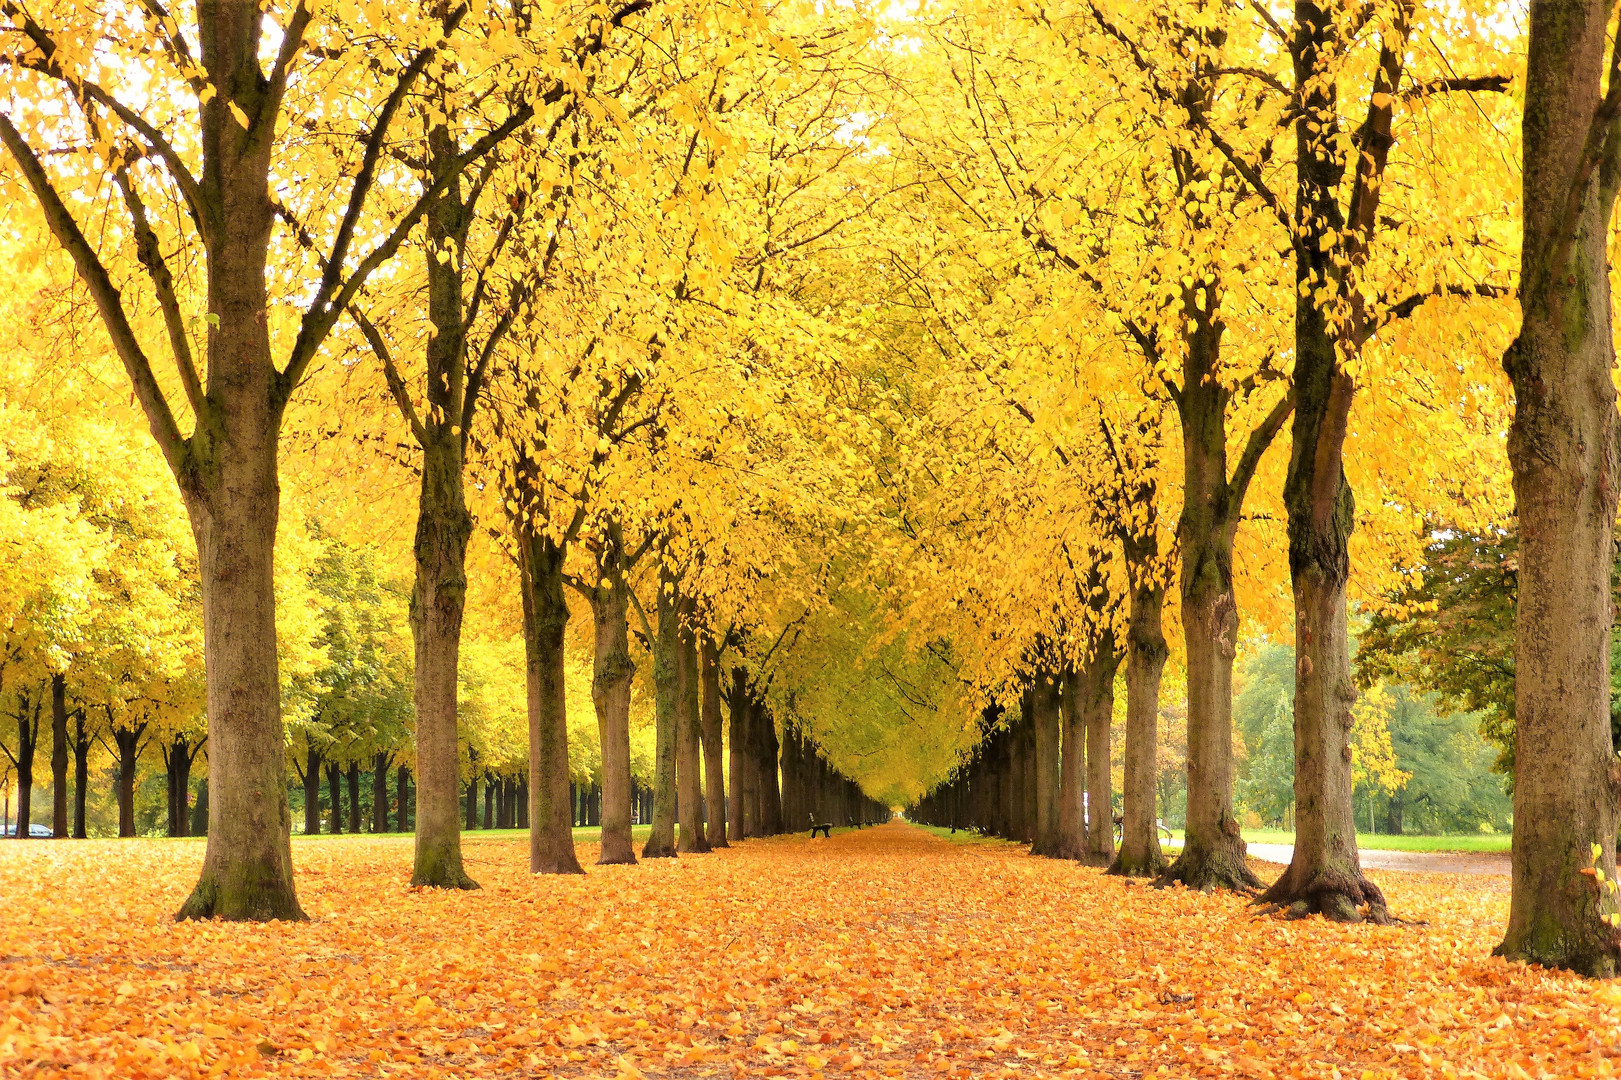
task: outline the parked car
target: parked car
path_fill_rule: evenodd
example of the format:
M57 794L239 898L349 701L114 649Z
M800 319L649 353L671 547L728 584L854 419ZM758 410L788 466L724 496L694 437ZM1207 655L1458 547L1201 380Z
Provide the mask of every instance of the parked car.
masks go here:
M51 828L38 824L29 824L27 835L32 838L49 838L54 835ZM17 837L17 823L11 823L0 836L11 837Z

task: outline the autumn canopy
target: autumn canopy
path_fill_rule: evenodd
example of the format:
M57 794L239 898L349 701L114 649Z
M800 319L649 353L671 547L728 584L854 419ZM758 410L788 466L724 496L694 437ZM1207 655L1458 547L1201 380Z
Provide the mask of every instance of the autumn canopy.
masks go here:
M1398 944L1431 909L1385 894L1358 852L1363 832L1513 833L1507 903L1468 924L1480 970L1497 954L1590 976L1613 976L1621 953L1612 663L1618 458L1609 281L1612 204L1621 185L1621 53L1609 0L0 0L0 785L5 833L207 836L144 859L184 921L378 920L357 891L337 914L312 907L306 860L343 875L343 851L293 839L319 833L412 833L414 841L350 848L356 880L441 903L497 910L514 889L574 896L585 864L634 880L718 847L813 828L912 823L1028 843L1042 874L1080 865L1162 886L1142 903L1334 925L1375 923ZM965 855L895 826L825 849L887 867L883 841L966 874ZM1245 829L1278 824L1293 832L1284 870L1247 858ZM473 849L469 830L527 830L527 863L518 845ZM704 887L742 898L742 871L705 871ZM1088 871L1081 894L1098 904L1122 886Z

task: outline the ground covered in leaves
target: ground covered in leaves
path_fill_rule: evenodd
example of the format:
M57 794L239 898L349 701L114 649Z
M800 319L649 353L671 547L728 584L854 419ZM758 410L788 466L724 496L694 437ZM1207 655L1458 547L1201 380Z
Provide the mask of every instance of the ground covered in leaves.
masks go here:
M189 1077L203 1076L530 1077L660 1076L1167 1077L1607 1076L1621 1066L1621 989L1490 959L1507 911L1506 879L1388 872L1374 875L1398 912L1428 925L1383 928L1255 919L1237 898L1150 889L991 842L955 843L898 823L823 839L754 840L724 853L593 869L580 879L531 878L522 840L469 840L469 867L485 888L469 895L409 890L410 838L317 838L295 844L299 891L312 921L299 925L176 924L169 918L189 890L203 854L201 842L112 841L0 843L0 1076Z

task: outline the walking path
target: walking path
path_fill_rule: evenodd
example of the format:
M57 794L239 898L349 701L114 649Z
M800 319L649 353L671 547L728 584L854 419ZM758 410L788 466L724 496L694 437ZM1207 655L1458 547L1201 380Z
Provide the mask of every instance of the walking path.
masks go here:
M0 845L0 1077L39 1080L61 1076L414 1080L456 1076L631 1080L696 1080L778 1076L818 1080L1160 1080L1269 1080L1466 1075L1513 1078L1600 1075L1621 1063L1621 989L1491 958L1508 915L1506 879L1376 871L1400 926L1382 927L1260 917L1246 897L1148 886L1067 861L1033 858L1015 844L941 837L900 822L866 830L746 841L726 851L599 868L595 844L580 844L583 876L531 876L526 837L494 838L466 846L466 864L484 888L470 893L410 889L411 837L310 837L294 847L296 881L310 922L253 926L172 921L198 873L203 847L144 840L44 841Z
M1510 857L1507 853L1413 852L1406 851L1363 849L1358 853L1363 869L1471 875L1510 876ZM1252 843L1246 845L1250 857L1287 866L1293 855L1293 845Z

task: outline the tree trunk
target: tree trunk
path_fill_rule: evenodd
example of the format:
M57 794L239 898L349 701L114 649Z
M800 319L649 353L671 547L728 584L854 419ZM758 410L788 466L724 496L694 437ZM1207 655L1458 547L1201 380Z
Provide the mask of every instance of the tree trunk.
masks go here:
M171 744L164 751L167 788L167 832L170 837L184 837L190 835L189 799L189 775L191 762L195 753L186 736L176 736Z
M780 750L774 718L764 699L755 698L753 709L756 719L759 748L758 766L760 779L761 834L769 837L783 833L782 808L778 768Z
M480 778L476 768L476 750L469 747L469 759L471 774L468 780L464 803L457 808L465 812L465 829L469 831L475 830L478 826L477 814L479 802Z
M462 438L448 424L427 428L414 552L417 571L410 608L415 653L414 674L416 713L416 829L412 885L469 890L479 886L464 870L460 836L460 776L457 720L459 651L466 592L465 557L472 524L464 499ZM429 304L436 328L441 320L433 292ZM454 325L460 326L459 305Z
M747 797L745 793L747 766L747 697L744 691L746 672L741 667L733 669L731 691L728 698L729 714L729 769L731 781L728 808L728 822L729 840L738 841L746 837L745 824Z
M676 853L675 833L677 804L677 694L677 659L679 632L679 615L675 593L675 582L668 570L660 567L653 644L653 675L655 695L655 752L653 785L654 797L651 830L641 857L674 857Z
M68 802L68 745L65 676L59 673L53 675L51 681L51 717L52 747L51 762L53 785L53 837L66 839L69 835Z
M1111 632L1099 636L1094 657L1083 667L1081 709L1085 718L1087 750L1087 825L1086 862L1105 867L1112 861L1114 849L1110 743L1114 698L1114 681L1120 659L1114 636Z
M397 831L402 833L412 831L410 768L403 764L398 767L396 774L396 817Z
M119 812L119 837L124 838L135 837L134 810L134 790L138 760L141 745L139 740L147 725L143 724L133 729L120 728L114 730L114 739L118 754L116 785L116 793Z
M1033 689L1027 698L1034 730L1034 755L1036 806L1034 838L1030 855L1055 856L1060 854L1063 840L1059 823L1059 808L1062 800L1061 744L1061 679L1051 671L1043 669L1035 672Z
M229 240L216 246L208 263L208 311L219 317L221 329L208 334L208 395L217 405L214 427L200 425L192 440L193 471L181 474L180 483L197 545L201 589L211 780L211 823L200 879L177 914L177 919L304 920L293 881L275 610L274 555L280 497L277 469L277 440L281 414L270 355L263 269L272 213L260 182L242 200L264 200L262 218L225 227Z
M499 780L490 773L485 773L483 788L483 817L482 826L486 831L495 827L494 809L498 793Z
M685 599L675 606L682 621L678 626L675 646L675 762L679 839L677 850L681 852L706 852L710 850L704 825L701 763L702 720L700 709L700 682L696 634L690 622L697 607Z
M196 836L207 836L209 827L209 782L205 777L199 784L197 800L193 808L190 825L190 834Z
M374 754L372 783L373 797L372 830L374 834L383 834L388 832L388 771L391 755L387 752L379 751Z
M302 777L304 790L305 835L317 835L321 832L320 797L321 779L323 767L323 756L311 745L307 745L306 764Z
M16 713L19 735L15 763L18 776L18 800L16 838L28 839L31 820L34 758L36 753L39 728L39 702L30 700L30 696L22 695L19 699Z
M75 736L73 742L75 791L73 821L73 838L86 838L86 812L88 777L88 756L90 748L90 739L86 731L85 717L81 708L75 718Z
M1227 498L1224 452L1200 441L1214 438L1209 428L1193 428L1184 420L1187 483L1184 510L1179 527L1182 562L1180 572L1188 694L1188 791L1183 852L1159 879L1161 884L1180 883L1203 892L1218 888L1250 893L1260 890L1261 882L1248 868L1240 826L1233 810L1232 679L1239 620L1234 598L1232 562L1234 528L1220 511ZM1207 412L1200 417L1224 437L1220 415ZM1183 399L1194 394L1191 385Z
M1162 626L1164 586L1155 581L1145 559L1132 560L1128 551L1128 559L1138 567L1133 585L1127 643L1127 717L1125 741L1123 826L1121 847L1108 872L1126 876L1157 876L1166 868L1166 861L1159 845L1156 809L1157 724L1161 677L1169 653Z
M340 835L343 831L342 795L341 791L342 769L337 762L327 762L326 771L330 804L330 832L334 835Z
M1057 828L1059 840L1053 853L1054 857L1076 860L1084 859L1086 830L1082 793L1085 784L1086 738L1086 719L1081 707L1081 673L1071 665L1063 674L1060 691L1061 745L1060 793Z
M351 760L346 767L346 782L348 802L348 829L351 834L361 833L360 776L359 762Z
M704 635L700 647L701 727L706 819L706 837L712 848L727 847L729 810L724 772L720 679L716 650L712 639Z
M617 525L608 526L597 561L598 583L590 591L595 633L595 650L592 695L599 726L602 761L603 810L600 864L634 863L636 859L631 836L631 775L629 718L632 681L635 670L628 643L628 587L624 579L622 539Z
M1616 899L1581 871L1596 865L1607 881L1615 881L1616 798L1621 779L1610 728L1610 644L1617 472L1616 405L1607 247L1621 164L1621 130L1597 127L1610 4L1532 2L1524 119L1523 236L1520 294L1523 327L1502 361L1515 387L1516 411L1507 442L1520 528L1519 590L1516 617L1516 740L1511 902L1508 925L1497 955L1600 977L1615 976L1621 933L1602 919L1617 910Z
M518 521L516 525L527 662L526 679L529 732L527 807L529 835L529 865L532 873L583 874L573 841L573 813L568 745L565 659L565 633L569 614L564 589L563 572L567 549Z

